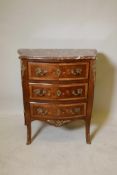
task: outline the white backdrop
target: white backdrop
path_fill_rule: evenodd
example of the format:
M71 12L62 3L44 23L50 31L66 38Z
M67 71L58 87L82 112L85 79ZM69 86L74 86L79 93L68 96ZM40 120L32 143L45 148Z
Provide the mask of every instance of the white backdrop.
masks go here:
M97 63L97 78L95 92L94 107L94 111L100 113L100 118L102 113L106 113L110 118L116 119L117 109L116 105L117 101L117 0L0 0L0 112L1 116L4 114L22 114L23 110L22 99L21 83L20 76L20 64L17 53L17 49L22 48L93 48L97 49L99 53Z

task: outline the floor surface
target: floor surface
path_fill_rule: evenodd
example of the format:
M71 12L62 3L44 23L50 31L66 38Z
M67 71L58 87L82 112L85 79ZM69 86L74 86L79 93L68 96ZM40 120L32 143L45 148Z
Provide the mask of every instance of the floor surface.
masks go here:
M0 116L0 175L63 175L87 175L113 175L117 173L117 123L109 120L104 122L98 117L92 120L91 128L92 144L90 145L86 144L85 137L84 122L74 122L59 128L42 123L38 121L34 121L32 124L33 134L33 141L31 145L26 145L26 128L23 124L23 120L22 116Z

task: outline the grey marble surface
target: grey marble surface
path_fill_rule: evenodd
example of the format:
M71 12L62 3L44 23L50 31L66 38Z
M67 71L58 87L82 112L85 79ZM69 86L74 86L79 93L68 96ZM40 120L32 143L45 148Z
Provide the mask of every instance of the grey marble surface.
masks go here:
M64 57L64 58L67 57L65 58L70 57L68 58L72 57L76 57L77 59L83 57L92 57L92 59L96 57L97 51L94 49L20 49L19 48L18 53L20 56L21 57L29 57L33 58L37 57L35 58L40 57L59 57L57 58Z

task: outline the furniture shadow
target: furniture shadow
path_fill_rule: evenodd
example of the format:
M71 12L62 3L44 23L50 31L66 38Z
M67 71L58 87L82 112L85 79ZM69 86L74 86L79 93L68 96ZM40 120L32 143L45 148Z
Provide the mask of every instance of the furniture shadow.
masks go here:
M92 132L92 129L91 132L91 140L94 139L95 136L101 129L106 123L108 121L111 108L114 89L115 70L115 69L114 65L108 60L110 60L106 55L102 53L98 53L97 55L96 66L96 77L94 99L92 115L91 126L93 125L95 126ZM79 121L77 122L73 122L68 124L63 127L66 129L72 130L75 129L80 128L85 126L84 123L84 121Z
M48 124L44 122L40 122L38 128L37 127L36 131L32 136L32 143L35 139L39 134L47 125Z
M106 54L100 53L97 55L96 70L96 82L95 86L94 101L92 117L92 123L95 127L94 131L91 134L91 139L94 139L95 136L107 122L111 116L110 115L111 110L112 106L113 94L114 90L115 74L116 67L109 61L111 60Z

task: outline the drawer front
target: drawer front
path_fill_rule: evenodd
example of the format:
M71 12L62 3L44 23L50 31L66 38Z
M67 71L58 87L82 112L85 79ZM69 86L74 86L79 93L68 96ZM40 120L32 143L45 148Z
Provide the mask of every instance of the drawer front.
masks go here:
M68 104L46 104L32 103L30 104L31 112L31 118L49 119L59 119L68 118L79 117L86 116L86 103Z
M32 80L73 80L84 79L88 79L88 77L89 63L87 62L70 63L63 63L59 64L55 63L40 63L30 62L28 63L29 79Z
M55 85L44 83L37 83L39 84L30 83L29 85L29 89L30 99L43 100L52 100L56 99L65 100L71 100L82 99L86 99L87 97L87 93L88 85L87 83L77 84L79 83L70 84L66 84L62 85L58 84L53 84Z

